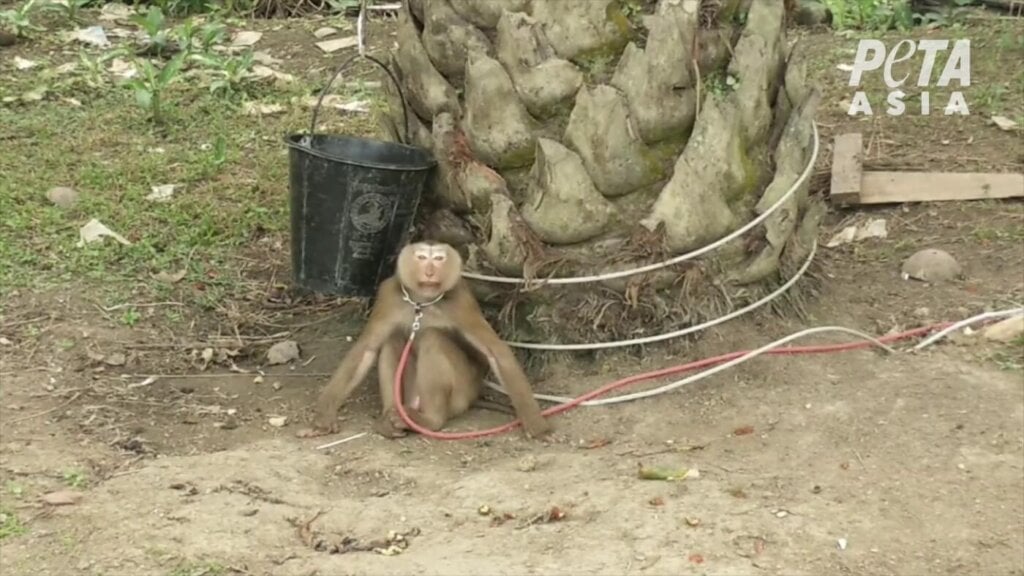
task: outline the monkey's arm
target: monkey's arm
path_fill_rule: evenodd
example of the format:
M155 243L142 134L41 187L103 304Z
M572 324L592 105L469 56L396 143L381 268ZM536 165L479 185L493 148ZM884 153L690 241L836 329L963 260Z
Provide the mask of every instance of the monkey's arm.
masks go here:
M552 431L551 423L542 416L540 406L534 397L526 375L510 347L503 342L484 317L471 294L463 292L465 296L459 299L458 306L454 307L457 312L456 325L462 336L468 343L486 358L489 366L508 395L517 415L522 421L527 434L533 437L540 437Z
M392 335L401 319L400 309L395 301L395 282L385 281L378 289L377 298L367 324L354 344L344 357L317 400L314 423L316 429L334 431L337 424L336 419L338 410L359 384L363 382L377 359L380 350L385 341Z

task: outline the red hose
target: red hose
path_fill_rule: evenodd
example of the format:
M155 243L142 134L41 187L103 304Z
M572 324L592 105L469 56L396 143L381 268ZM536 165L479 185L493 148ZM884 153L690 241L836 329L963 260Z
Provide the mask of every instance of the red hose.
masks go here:
M751 351L745 350L722 355L628 377L612 382L565 403L553 406L543 411L541 415L548 416L559 414L611 391L632 384L707 367L729 361ZM400 357L396 372L393 389L397 409L401 418L409 428L426 437L442 440L453 440L482 438L508 432L521 425L521 421L516 420L494 428L468 432L443 432L426 429L411 420L402 401L402 379L414 339L409 338ZM864 348L873 345L872 341L860 341L851 343L810 346L777 348L765 352L769 354L786 355L843 351ZM887 343L910 338L950 326L953 322L945 322L914 329L907 331L878 338L880 342Z

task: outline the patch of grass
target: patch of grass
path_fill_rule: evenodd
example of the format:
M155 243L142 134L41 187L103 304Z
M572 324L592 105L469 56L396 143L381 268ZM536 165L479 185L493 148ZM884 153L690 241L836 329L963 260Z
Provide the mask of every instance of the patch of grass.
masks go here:
M82 488L88 486L88 480L85 474L78 470L67 470L62 473L62 479L65 484L73 488Z
M290 85L266 81L239 89L240 72L217 59L209 67L200 63L162 91L163 126L151 123L145 109L135 106L136 94L109 71L116 52L85 49L71 55L40 38L23 57L38 60L40 67L11 73L0 85L0 136L6 153L0 155L0 271L0 298L17 289L43 290L70 285L106 306L147 300L173 300L214 310L224 299L243 297L248 289L241 270L257 246L270 262L287 260L287 252L266 253L270 246L287 246L288 214L288 160L283 135L305 130L312 112L296 100L307 98L329 70L302 79L302 72L272 66L297 77ZM324 113L320 131L366 135L372 131L369 115L356 118ZM132 242L128 247L110 239L78 247L79 228L94 218ZM62 210L46 199L48 189L69 186L78 192L78 204ZM274 116L252 116L243 112L246 101L282 104L286 111ZM114 313L113 320L132 327L142 319L137 308L127 307ZM147 200L153 186L175 184L174 196L164 202ZM339 90L344 98L381 96L364 86ZM185 276L174 284L153 279L156 273L173 274L184 270ZM38 101L21 99L24 93L42 88L44 96ZM79 67L73 72L56 70L73 62ZM167 66L160 58L152 59L154 69Z
M0 507L0 540L21 535L27 532L27 528L19 520L15 513Z

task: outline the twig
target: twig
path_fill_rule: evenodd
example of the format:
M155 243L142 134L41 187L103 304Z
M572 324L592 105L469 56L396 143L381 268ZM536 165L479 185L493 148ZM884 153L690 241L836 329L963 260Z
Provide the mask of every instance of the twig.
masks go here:
M43 416L52 412L56 411L65 407L77 400L81 393L77 393L62 404L46 410L9 421L7 424L15 424L32 419Z
M855 447L853 451L855 455L862 467L866 470L867 468L864 461L859 452Z
M118 376L105 376L106 378L115 379L141 378L170 379L193 379L214 378L237 377L246 377L253 378L252 373L241 373L230 372L226 373L188 374L126 374ZM298 377L324 377L331 376L331 373L325 373L318 372L314 373L293 373L265 374L275 378Z
M328 443L318 446L314 449L318 450L325 449L339 445L362 437L368 434L368 432L362 432L349 437Z
M36 322L49 319L52 317L48 315L38 317L29 319L14 321L0 325L0 329L6 330L12 328L22 325Z
M129 308L141 308L167 306L184 306L184 304L179 302L159 302L155 303L128 303L117 305L110 307L101 307L104 312L111 312L122 309Z

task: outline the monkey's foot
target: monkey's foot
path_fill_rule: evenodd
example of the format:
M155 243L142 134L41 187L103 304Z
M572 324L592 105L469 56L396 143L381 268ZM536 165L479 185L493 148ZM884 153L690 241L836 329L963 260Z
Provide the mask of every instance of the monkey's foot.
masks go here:
M333 433L330 429L308 428L304 428L296 432L295 436L299 438L313 438L327 435Z
M386 438L398 438L407 436L409 432L397 411L392 410L378 418L375 422L373 427L375 432Z

